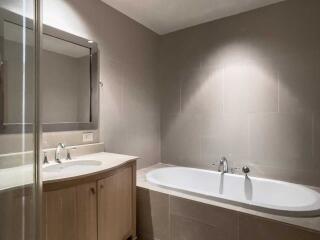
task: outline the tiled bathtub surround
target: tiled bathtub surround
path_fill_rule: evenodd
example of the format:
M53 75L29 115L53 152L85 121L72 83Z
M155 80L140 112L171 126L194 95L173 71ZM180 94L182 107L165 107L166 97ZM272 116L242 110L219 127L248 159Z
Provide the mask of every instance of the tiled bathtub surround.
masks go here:
M320 14L320 2L316 0L291 0L187 29L162 36L161 41L161 63L160 68L162 89L161 112L162 162L167 163L204 168L210 168L213 162L217 163L221 156L226 156L232 167L239 168L246 164L250 166L252 175L277 179L316 186L320 186L320 130L320 93Z
M317 240L320 236L320 218L302 218L286 217L259 212L236 206L183 193L173 190L167 189L152 185L145 180L145 173L149 171L152 167L139 170L137 180L137 216L138 238L144 240L190 240L203 240L210 239L233 240L267 240L271 239L276 240ZM162 167L162 165L158 165L154 167Z

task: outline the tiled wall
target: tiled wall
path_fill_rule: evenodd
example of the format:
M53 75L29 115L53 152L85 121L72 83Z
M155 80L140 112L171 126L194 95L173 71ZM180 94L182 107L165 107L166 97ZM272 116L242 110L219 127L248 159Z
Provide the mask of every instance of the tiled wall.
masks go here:
M85 38L94 40L98 43L100 59L100 79L103 83L100 93L100 126L95 138L104 143L106 151L114 152L139 156L138 167L143 167L160 161L160 120L159 101L155 71L159 36L105 4L99 0L43 0L43 19L44 23ZM61 133L54 133L43 136L46 141L43 145L54 145L57 143L49 140L65 139L68 134L67 140L73 135L73 131L60 137ZM3 5L17 11L14 7L19 4L11 1L4 1ZM82 144L82 138L78 138L79 133L75 133L72 143L79 139L78 144ZM5 140L13 138L10 136L1 136Z
M232 167L240 168L245 164L251 167L252 175L266 177L313 185L320 186L320 120L319 116L320 106L320 0L290 0L263 8L226 18L162 36L161 43L161 82L162 86L161 115L162 162L195 167L216 169L210 163L217 163L221 156L226 156Z
M0 135L0 154L7 154L21 152L24 146L25 151L29 151L33 150L33 138L31 134L27 134L24 139L23 139L21 134L9 134L7 135ZM82 134L85 132L81 131L68 131L66 132L57 132L43 133L42 138L43 143L42 146L43 149L52 148L56 147L59 142L63 143L67 146L71 146L83 144ZM95 143L99 142L99 133L96 129L95 131L89 131L93 133L93 141L88 143Z
M137 219L138 237L142 240L201 240L272 240L315 240L319 239L320 233L314 232L275 221L262 218L201 203L141 188L138 188L137 195Z

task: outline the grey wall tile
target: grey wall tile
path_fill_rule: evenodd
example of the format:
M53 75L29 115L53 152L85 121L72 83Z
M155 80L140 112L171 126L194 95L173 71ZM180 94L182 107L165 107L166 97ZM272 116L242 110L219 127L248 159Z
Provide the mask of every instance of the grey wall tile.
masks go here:
M209 225L196 221L192 219L181 217L182 216L171 215L171 239L178 240L195 240L193 239L202 240L209 240L213 239L220 240L236 240L236 238L235 238L228 233L230 232L225 232L221 231L214 226Z
M291 170L295 169L312 170L315 166L312 156L312 115L296 114L283 114L275 113L273 114L254 114L250 116L249 128L250 159L251 163Z
M181 96L180 92L181 88L181 75L180 71L172 71L168 70L168 72L162 72L160 76L160 80L161 88L160 87L161 93L161 113L166 115L171 114L176 114L180 112L181 106Z
M166 130L162 130L162 160L165 162L170 163L174 162L178 165L187 166L187 165L195 167L199 165L199 162L195 161L195 159L200 159L202 125L201 124L201 117L197 116L191 116L187 114L180 114L178 115L174 115L168 116L163 118L166 122L162 124Z
M250 175L253 176L281 180L294 183L301 184L301 183L312 186L320 186L319 171L318 167L311 170L296 169L288 168L283 168L277 167L279 166L274 167L258 164L252 164L251 162L250 162L243 163L249 166L250 168ZM241 174L242 174L241 170L237 172Z
M214 112L221 113L223 105L223 68L196 68L194 69L188 69L184 70L181 76L181 111L183 114L196 115L206 115L209 111L210 113Z
M203 130L201 142L201 150L203 161L209 164L213 162L217 163L222 156L227 157L230 164L237 168L243 162L248 161L249 155L248 149L249 151L248 120L248 116L245 114L213 114L213 115L205 117L203 121Z
M139 156L137 167L142 168L152 165L156 162L160 162L161 161L160 157L161 145L160 137L156 138L154 137L159 134L160 130L160 121L159 123L160 116L157 114L153 114L143 113L145 114L132 115L129 119L129 115L125 120L126 124L125 127L127 130L127 140L120 145L125 145L125 147L121 152L127 154L135 155Z
M239 221L239 240L271 240L269 239L278 240L315 240L320 238L320 233L316 233L307 231L302 229L278 222L273 221L253 216L242 214L240 214Z
M238 216L237 212L232 211L210 205L205 204L194 201L183 199L184 198L170 197L170 210L171 216L177 216L188 219L192 219L200 224L207 225L214 227L216 231L221 233L221 238L223 235L227 239L236 239L238 231Z
M320 32L318 27L320 2L315 0L307 1L293 0L283 2L172 33L161 37L161 62L169 75L173 76L179 72L176 82L170 81L170 86L162 93L162 97L169 96L162 110L161 121L162 161L172 164L210 168L209 163L226 154L232 165L246 164L250 165L255 175L320 186L316 177L316 171L319 167L317 148L317 131L313 131L312 114L319 111L320 47L319 48ZM180 126L185 119L191 118L198 115L202 131L200 135L200 151L199 146L199 134L194 132L198 127L196 122L185 127ZM223 69L221 71L210 73L218 78L208 76L207 69ZM168 121L166 114L175 114L176 122ZM245 123L245 118L250 118L250 129ZM180 111L176 110L180 95ZM184 151L190 157L181 157ZM187 144L185 139L191 139ZM180 85L181 92L177 93Z
M320 98L319 93L320 89L320 85L316 78L316 60L314 54L292 54L283 56L278 59L279 87L279 112L306 112L319 111L320 107Z
M170 231L169 208L169 196L161 193L147 190L148 189L137 188L137 232L139 239L149 239L170 240Z
M43 142L42 147L45 148L54 148L56 147L58 143L62 142L63 143L67 146L79 145L84 144L95 143L99 142L99 131L95 130L91 131L77 131L59 132L58 134L54 132L47 133L43 133L42 140ZM85 133L86 132L92 132L93 134L93 141L91 142L83 143L83 133Z
M233 113L270 112L274 112L278 111L278 84L274 70L270 70L267 68L262 68L265 66L259 66L256 62L243 65L241 64L227 66L224 70L224 112L229 113Z
M313 114L313 143L312 148L313 146L313 155L314 161L316 165L316 171L317 169L319 173L320 171L320 113L318 112L317 112Z

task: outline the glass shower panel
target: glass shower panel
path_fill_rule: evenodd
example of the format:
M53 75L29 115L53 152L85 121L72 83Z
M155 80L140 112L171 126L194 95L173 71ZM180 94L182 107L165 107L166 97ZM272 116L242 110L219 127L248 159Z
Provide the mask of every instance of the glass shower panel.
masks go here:
M39 164L37 160L39 151L38 137L39 135L37 111L37 80L36 64L38 43L37 42L35 18L37 0L0 0L0 240L33 240L38 238L38 231L37 216L39 215L37 208L39 202L40 183L38 175ZM15 117L9 114L12 108L17 109ZM8 124L12 118L16 122Z

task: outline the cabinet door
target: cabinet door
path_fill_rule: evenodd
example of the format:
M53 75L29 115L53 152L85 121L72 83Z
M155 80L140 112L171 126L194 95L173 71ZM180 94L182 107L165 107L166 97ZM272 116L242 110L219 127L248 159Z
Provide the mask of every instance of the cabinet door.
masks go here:
M115 171L114 174L98 182L98 210L99 208L98 217L98 240L122 240L126 239L133 234L133 180L132 167L126 167Z
M97 240L97 201L96 186L96 182L92 183L80 185L76 189L77 191L77 228L78 236L77 240Z
M47 192L44 195L44 207L45 231L45 240L77 240L77 229L76 225L77 221L76 210L76 189L77 188L73 187L60 190Z
M97 240L97 226L96 203L96 183L94 182L60 190L47 192L44 195L44 216L45 224L44 231L46 240Z

